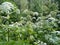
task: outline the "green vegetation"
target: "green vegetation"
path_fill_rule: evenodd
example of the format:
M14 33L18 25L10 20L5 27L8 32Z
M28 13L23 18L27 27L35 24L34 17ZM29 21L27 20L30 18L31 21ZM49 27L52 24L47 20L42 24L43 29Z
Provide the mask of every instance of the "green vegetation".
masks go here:
M1 0L0 3L0 45L60 45L60 6L59 2L60 2L59 0Z

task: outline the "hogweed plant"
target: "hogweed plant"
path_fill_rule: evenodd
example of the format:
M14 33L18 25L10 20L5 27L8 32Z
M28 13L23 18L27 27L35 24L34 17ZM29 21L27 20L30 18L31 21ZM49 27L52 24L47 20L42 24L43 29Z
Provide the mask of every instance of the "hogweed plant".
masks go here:
M0 42L1 42L3 42L4 43L4 44L4 45L6 45L6 44L9 45L60 45L60 12L58 8L58 2L57 2L54 0L17 0L17 2L15 2L16 4L9 2L4 2L0 4ZM22 3L16 3L20 1ZM3 45L3 44L2 43L0 44ZM22 7L19 7L20 6ZM5 43L4 42L7 42Z

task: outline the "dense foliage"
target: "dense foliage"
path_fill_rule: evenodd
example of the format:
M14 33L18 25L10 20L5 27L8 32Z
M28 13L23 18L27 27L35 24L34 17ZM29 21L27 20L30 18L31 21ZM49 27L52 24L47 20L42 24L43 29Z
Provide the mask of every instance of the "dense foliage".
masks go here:
M13 1L11 0L1 0L0 3L0 43L1 41L0 45L60 45L60 8L59 10L60 6L59 8L60 4L59 6L59 0L58 1L56 0L16 0L18 1L14 0Z

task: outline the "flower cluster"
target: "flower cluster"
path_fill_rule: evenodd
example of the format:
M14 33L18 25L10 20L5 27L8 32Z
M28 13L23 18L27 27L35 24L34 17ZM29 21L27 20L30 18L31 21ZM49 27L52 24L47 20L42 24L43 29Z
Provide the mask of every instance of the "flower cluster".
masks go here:
M1 4L1 8L2 12L5 12L6 14L10 14L10 11L11 13L14 9L15 8L13 4L9 2L5 2Z
M2 13L6 13L8 15L14 12L17 12L15 13L20 14L20 10L15 7L14 4L13 4L9 2L4 2L0 5L1 11Z

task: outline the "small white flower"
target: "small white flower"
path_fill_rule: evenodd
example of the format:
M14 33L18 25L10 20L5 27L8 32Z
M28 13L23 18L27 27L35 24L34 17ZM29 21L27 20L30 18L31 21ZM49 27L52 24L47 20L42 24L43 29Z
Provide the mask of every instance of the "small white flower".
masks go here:
M33 40L34 38L34 36L32 35L30 35L30 39Z
M20 37L22 37L22 34L20 34Z
M16 11L16 14L20 14L20 10L18 8Z
M38 17L39 13L38 12L34 12L33 15L37 15Z
M49 20L56 21L56 19L52 17L50 17Z
M55 40L51 38L49 38L49 41L53 43L55 42Z
M8 25L12 27L15 25L13 24Z
M33 26L32 24L33 28L37 28L37 27L34 23Z
M41 17L38 17L37 21L41 20Z
M33 19L36 19L36 17L33 17Z
M26 9L22 12L25 13L29 12L28 11L28 9Z
M47 17L47 18L51 17L51 15L50 13Z
M40 43L40 41L39 39L37 43Z
M41 43L42 44L43 44L42 40Z
M34 44L37 44L37 42L34 42Z
M21 19L24 19L24 17L21 17Z
M44 45L47 45L45 42Z
M55 31L51 33L58 33L56 34L60 35L60 31Z

